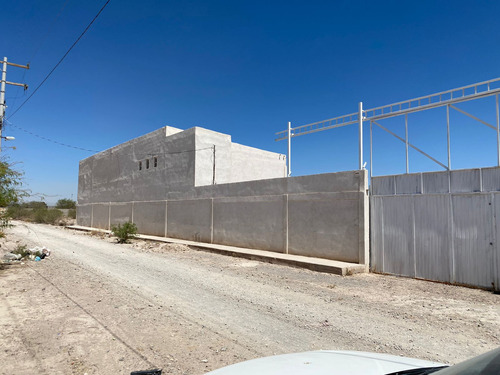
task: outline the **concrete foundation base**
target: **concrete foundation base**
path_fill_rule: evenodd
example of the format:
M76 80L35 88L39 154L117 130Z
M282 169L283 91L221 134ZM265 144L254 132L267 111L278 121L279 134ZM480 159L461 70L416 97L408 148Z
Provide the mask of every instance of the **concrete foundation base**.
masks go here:
M296 267L309 269L315 271L335 274L337 275L346 276L358 273L363 273L368 272L368 265L317 258L286 254L282 254L268 251L251 249L224 245L210 244L200 242L147 235L137 235L138 238L167 243L176 243L198 248L199 250L214 252L224 255L232 256L278 264L282 264ZM105 233L109 233L111 231L94 228L74 225L76 226L68 226L69 229L88 231L99 231Z

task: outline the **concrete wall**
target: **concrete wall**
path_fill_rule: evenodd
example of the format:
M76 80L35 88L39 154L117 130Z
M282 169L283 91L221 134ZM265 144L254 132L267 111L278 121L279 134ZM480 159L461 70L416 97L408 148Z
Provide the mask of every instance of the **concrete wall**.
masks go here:
M500 235L498 231L497 218L500 214L500 168L474 169L378 177L372 178L371 217L371 267L373 271L459 284L463 284L500 290Z
M166 192L185 189L194 186L195 160L195 128L175 133L175 128L165 127L97 154L81 161L79 171L78 203L82 204L96 202L124 202L165 199ZM157 157L157 166L154 168L154 157ZM143 164L139 171L139 162ZM147 168L147 160L149 160L149 168Z
M195 186L212 185L215 177L215 184L231 182L231 136L201 128L196 128L196 147L199 151L196 154ZM214 144L215 146L215 160L214 157ZM215 164L215 175L214 172L214 162Z
M274 178L279 176L286 177L286 156L242 145L235 143L231 143L231 182L236 182ZM265 164L265 168L261 167Z
M165 127L99 153L81 161L79 170L78 201L81 204L104 202L124 202L166 200L169 193L186 191L198 186L209 185L216 184L272 178L284 177L286 161L283 155L231 143L231 136L196 127L184 131L170 127Z
M166 236L166 203L165 201L153 201L151 202L133 202L132 212L133 216L132 220L137 226L139 233L145 233L157 236Z
M167 236L170 237L211 243L212 233L212 199L186 199L184 200L173 200L167 202Z
M78 204L77 223L88 226L90 212L90 222L96 227L106 229L111 225L131 217L143 234L166 235L170 237L259 249L277 252L317 257L363 264L368 264L368 215L367 174L365 170L286 178L281 178L197 187L167 194L167 199L153 202L131 202L126 204L90 203Z
M195 128L196 140L196 149L199 150L196 154L195 186L199 186L212 185L215 177L215 183L219 184L239 182L274 178L286 176L286 157L280 154L238 144L231 142L231 136L201 128ZM215 161L215 175L214 172L214 159ZM213 148L215 144L215 156Z
M286 196L280 195L268 195L266 196L232 197L214 199L213 212L213 242L223 244L265 250L280 252L286 252L286 227L287 217Z

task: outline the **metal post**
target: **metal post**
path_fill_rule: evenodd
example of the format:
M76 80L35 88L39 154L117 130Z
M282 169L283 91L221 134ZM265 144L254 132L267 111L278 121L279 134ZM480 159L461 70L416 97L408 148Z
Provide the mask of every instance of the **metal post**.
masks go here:
M450 142L450 120L449 111L450 107L448 104L446 107L447 125L447 145L448 163L448 170L451 170L451 161Z
M373 130L373 122L374 121L370 120L370 184L371 186L371 181L373 170Z
M213 148L213 178L212 185L215 185L216 183L216 146L214 143Z
M359 110L358 114L359 126L359 170L363 169L363 103L359 101Z
M406 156L406 174L409 174L409 164L408 145L408 116L409 115L405 114L405 138Z
M6 79L7 61L7 57L4 57L2 67L2 71L0 89L0 153L1 151L1 145L3 125L4 118L5 112L5 91Z
M497 162L498 164L496 165L500 166L500 120L499 101L499 96L500 95L496 94L496 118L497 138Z
M290 177L291 175L291 122L288 122L288 145L287 164L287 177Z

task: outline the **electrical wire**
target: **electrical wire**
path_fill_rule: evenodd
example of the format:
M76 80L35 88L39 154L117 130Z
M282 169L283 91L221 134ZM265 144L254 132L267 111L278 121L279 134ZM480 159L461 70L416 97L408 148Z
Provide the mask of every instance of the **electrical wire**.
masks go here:
M99 151L75 146L54 140L44 136L42 136L12 123L9 119L13 117L35 94L48 79L84 35L106 7L111 0L107 0L103 6L84 30L63 56L42 81L21 105L11 114L4 120L7 122L13 127L26 133L49 142L70 148L89 152L98 153ZM169 155L200 151L204 150L213 149L214 146L200 149L178 151L172 152L153 154L145 154L149 156L162 155ZM69 0L67 0L61 9L54 22L56 22ZM33 55L34 56L38 52L38 48Z
M54 140L37 134L23 128L14 124L11 121L7 120L5 121L11 126L26 133L36 137L44 140L50 142L66 147L80 150L95 153L102 152L96 150L88 149L71 145ZM139 156L154 156L167 155L180 154L184 153L201 151L206 150L212 150L213 146L209 147L199 149L186 150L167 152L161 153L157 153L139 154Z
M84 30L63 56L42 81L35 89L13 113L9 115L8 119L12 118L16 114L35 94L48 79L57 68L67 56L85 34L109 3L112 0L107 0L103 6Z
M100 151L88 149L76 146L71 145L54 140L37 134L18 126L14 124L8 120L5 121L11 126L26 133L31 135L49 142L70 148L76 149L89 152L95 153L100 152Z

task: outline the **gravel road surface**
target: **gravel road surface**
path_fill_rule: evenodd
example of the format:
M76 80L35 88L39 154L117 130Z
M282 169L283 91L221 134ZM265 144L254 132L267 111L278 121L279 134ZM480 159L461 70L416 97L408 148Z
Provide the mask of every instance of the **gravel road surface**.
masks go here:
M9 232L8 241L48 247L52 250L51 256L40 262L26 262L22 265L4 267L0 272L0 374L128 374L132 371L161 367L166 374L200 374L233 363L262 356L318 349L373 351L450 363L455 363L500 346L500 296L486 291L409 279L370 274L364 274L345 277L219 255L175 244L162 244L139 240L127 245L117 245L112 239L45 225L17 223Z

